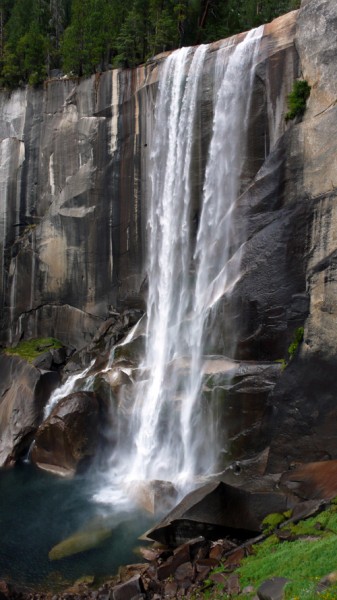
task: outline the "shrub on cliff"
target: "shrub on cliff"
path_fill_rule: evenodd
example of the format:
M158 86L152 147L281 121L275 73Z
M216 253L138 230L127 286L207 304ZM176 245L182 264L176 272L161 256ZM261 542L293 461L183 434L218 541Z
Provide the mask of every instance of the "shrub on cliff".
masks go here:
M294 83L293 88L287 98L287 102L289 111L285 116L286 121L291 120L298 116L302 116L305 112L307 99L309 98L311 88L306 80L296 80Z

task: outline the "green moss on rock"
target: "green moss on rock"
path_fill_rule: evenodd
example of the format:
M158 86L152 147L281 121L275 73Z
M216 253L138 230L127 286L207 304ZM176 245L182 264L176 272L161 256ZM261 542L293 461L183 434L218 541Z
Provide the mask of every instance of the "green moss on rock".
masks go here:
M18 343L15 347L11 348L6 348L4 351L6 354L18 356L24 359L28 362L31 363L39 356L49 350L61 348L64 344L55 338L48 337L46 338L37 338L29 340L24 340Z

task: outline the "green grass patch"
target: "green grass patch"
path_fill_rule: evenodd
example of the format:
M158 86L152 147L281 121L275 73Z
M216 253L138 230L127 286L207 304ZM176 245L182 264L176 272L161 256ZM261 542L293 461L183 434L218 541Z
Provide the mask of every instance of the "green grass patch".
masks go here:
M39 338L28 340L21 341L16 347L10 348L6 348L4 351L6 354L19 356L20 357L31 363L36 358L45 352L54 349L60 348L64 345L60 341L51 337L46 338Z
M337 536L337 512L332 508L315 517L291 526L292 531L298 535L311 536L310 539L299 539L295 541L280 542L274 534L262 543L255 545L253 554L245 559L238 571L242 588L250 584L256 590L263 581L272 577L285 577L291 580L286 589L285 599L290 600L300 599L304 600L337 598L335 587L329 588L319 595L315 591L317 584L322 577L336 570ZM322 527L324 529L317 529L317 524Z

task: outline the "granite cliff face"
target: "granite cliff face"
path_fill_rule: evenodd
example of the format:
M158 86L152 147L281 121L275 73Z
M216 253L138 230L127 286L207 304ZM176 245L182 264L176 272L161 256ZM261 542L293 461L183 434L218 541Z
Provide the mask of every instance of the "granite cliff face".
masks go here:
M265 28L253 90L253 111L248 127L248 151L242 181L242 191L235 214L238 243L245 242L240 277L231 296L217 303L216 326L206 332L209 353L222 354L225 343L235 330L237 339L235 359L250 362L229 385L226 378L216 380L218 399L225 398L224 423L228 457L235 462L254 460L258 472L285 470L291 463L337 457L335 424L336 286L336 243L335 234L337 99L336 58L337 9L334 0L304 0L301 10L279 18ZM164 55L133 71L112 71L81 81L67 80L49 81L42 90L25 89L0 96L1 179L0 231L1 343L8 344L23 338L51 335L78 349L91 342L113 308L143 308L146 289L145 261L147 200L149 187L148 167L154 103ZM196 136L193 183L196 213L212 125L212 86L218 42L208 54L202 77L202 117ZM304 119L285 124L286 99L296 77L305 77L312 89ZM304 326L304 340L298 353L285 370L262 363L283 358L298 326Z
M153 114L157 85L164 56L143 67L134 70L106 72L83 81L66 80L48 81L41 91L28 88L1 95L0 137L1 141L1 296L2 300L1 337L3 342L12 342L21 337L38 336L46 330L66 343L79 347L90 341L111 306L143 306L144 256L146 241L146 201L148 194L148 165ZM257 171L269 149L284 130L283 115L286 95L298 73L297 56L293 40L296 14L292 13L267 26L261 50L261 76L255 86L256 113L251 126L251 159L246 169L246 178L251 178ZM212 125L212 81L218 45L214 44L206 62L203 78L203 111L195 160L197 165L194 183L198 197L202 178L198 171L204 167Z

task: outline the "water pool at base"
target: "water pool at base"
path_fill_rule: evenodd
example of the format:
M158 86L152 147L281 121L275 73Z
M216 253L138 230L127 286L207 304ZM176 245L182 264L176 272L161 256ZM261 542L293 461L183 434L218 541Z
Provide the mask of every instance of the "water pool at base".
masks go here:
M98 578L115 574L120 565L139 562L139 556L132 551L140 543L137 539L153 522L148 516L138 512L114 513L113 507L100 507L91 500L96 487L92 478L79 477L72 480L62 479L37 470L29 465L20 465L13 469L0 472L0 578L24 588L58 590L66 587L83 576L94 576ZM89 528L95 528L96 524L111 527L111 535L95 548L58 560L51 561L47 555L53 547L79 530L85 531Z

